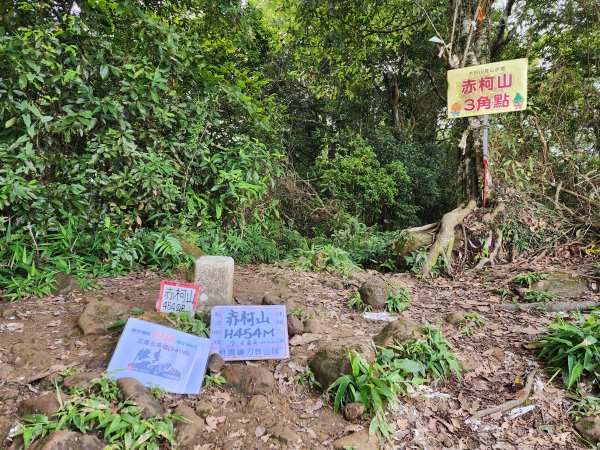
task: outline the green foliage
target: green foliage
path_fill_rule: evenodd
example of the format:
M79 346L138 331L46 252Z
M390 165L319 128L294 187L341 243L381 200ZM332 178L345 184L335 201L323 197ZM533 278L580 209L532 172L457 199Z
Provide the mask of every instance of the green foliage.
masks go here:
M413 252L409 255L405 257L405 261L411 272L419 274L428 254L427 248L423 248ZM436 262L432 267L430 271L430 276L433 278L440 277L445 268L445 262L442 256L439 256Z
M305 368L304 373L297 376L296 379L302 386L307 386L311 389L323 388L322 387L321 383L316 379L314 373L308 365Z
M174 313L167 315L167 319L172 323L173 327L183 332L196 335L197 336L209 338L210 336L210 328L206 324L204 314L196 312L194 316L190 316L187 312L181 312L176 314Z
M373 150L360 135L353 135L347 141L337 140L329 142L316 162L315 167L317 178L317 184L321 191L339 201L344 209L359 218L360 221L368 224L385 223L399 228L416 222L414 205L403 203L401 192L409 189L411 179L400 161L394 161L386 166L382 166ZM331 147L335 148L332 153Z
M216 375L212 375L206 374L204 378L204 388L208 388L213 385L220 386L218 387L222 386L227 383L227 380L221 375L220 374Z
M570 417L576 420L586 416L595 416L600 415L600 398L592 395L579 397L577 396L573 397L576 401L573 406L569 413Z
M90 389L74 389L69 397L63 397L64 394L57 390L57 396L61 404L61 409L51 417L41 414L24 417L14 434L23 436L24 449L29 447L34 441L60 429L68 429L84 433L97 432L113 449L154 449L167 444L173 449L176 445L173 426L174 420L186 420L174 414L168 414L164 416L146 419L142 418L140 408L132 401L124 399L115 381L104 378L93 381Z
M515 276L514 280L518 283L525 286L530 287L535 283L541 280L547 279L547 274L542 273L534 271L527 271L529 272L520 273Z
M462 335L471 337L474 333L474 328L483 328L486 322L485 318L476 312L472 311L465 314L464 319L458 321L459 331Z
M398 343L380 350L379 359L383 364L389 365L395 369L403 370L405 375L410 374L421 377L429 377L435 380L447 376L452 372L460 381L462 377L462 367L451 350L451 345L443 336L440 330L427 325L423 327L424 336L422 338L410 340L404 344Z
M598 369L600 365L600 345L597 340L600 335L600 323L596 314L591 314L587 319L577 312L574 324L559 317L552 323L548 325L547 330L535 343L540 349L540 357L546 361L548 370L556 374L561 373L566 387L570 389L577 384L583 375L594 375L596 382L598 378Z
M352 297L348 300L347 305L349 307L353 309L357 309L365 312L372 311L372 306L365 303L364 303L362 299L359 291L355 291Z
M389 295L385 307L387 311L400 313L406 310L410 307L411 301L410 294L407 289L403 288L399 290L399 293L393 295Z
M358 266L352 261L348 252L338 247L328 244L323 245L313 245L307 249L298 249L293 252L291 258L292 263L304 270L319 271L327 270L340 273L345 275Z
M529 290L524 294L523 299L526 302L537 302L542 303L552 301L556 298L556 294L546 291Z
M506 288L495 288L491 291L494 293L499 295L503 298L512 296L514 294L513 293L510 289Z
M370 364L361 357L355 350L350 350L349 355L352 371L351 375L344 375L335 380L328 389L327 393L334 393L334 412L343 408L346 404L356 402L365 405L365 411L373 415L370 429L371 433L380 432L386 437L390 437L391 429L385 420L384 414L385 404L389 402L393 404L397 402L397 392L405 392L407 381L403 379L397 371L387 371L377 363Z

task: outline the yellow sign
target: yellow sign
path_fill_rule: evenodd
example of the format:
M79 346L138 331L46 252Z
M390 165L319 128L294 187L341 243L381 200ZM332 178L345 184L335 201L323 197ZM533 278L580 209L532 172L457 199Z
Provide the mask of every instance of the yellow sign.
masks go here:
M447 106L448 110L448 118L456 118L501 113L524 110L527 108L527 74L528 62L527 58L518 59L456 69L447 72L448 86Z

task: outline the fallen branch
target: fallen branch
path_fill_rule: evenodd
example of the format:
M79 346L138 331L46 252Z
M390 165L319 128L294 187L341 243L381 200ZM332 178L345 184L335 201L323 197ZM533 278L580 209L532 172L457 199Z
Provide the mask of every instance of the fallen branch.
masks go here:
M571 302L561 302L539 303L528 303L524 304L516 303L502 303L497 306L504 310L517 311L522 310L526 311L531 310L536 310L539 308L543 308L550 312L557 312L579 310L588 310L596 307L600 307L600 302L596 301L575 301Z
M478 411L474 413L471 419L480 419L487 416L501 412L504 413L520 405L526 401L530 394L532 389L535 376L537 373L537 369L534 369L530 374L527 379L525 387L519 391L517 398L513 400L508 401L496 406L488 408L484 410Z
M46 371L42 373L39 373L26 380L27 384L37 381L55 373L61 372L65 370L83 364L80 362L75 362L65 365L57 364L59 365L53 365Z
M439 231L434 242L430 248L426 259L423 264L420 273L421 276L430 276L431 269L437 261L439 256L445 254L447 257L451 254L455 238L455 234L454 230L457 225L461 224L465 217L471 213L476 208L476 201L472 200L465 206L462 205L444 215L440 223Z

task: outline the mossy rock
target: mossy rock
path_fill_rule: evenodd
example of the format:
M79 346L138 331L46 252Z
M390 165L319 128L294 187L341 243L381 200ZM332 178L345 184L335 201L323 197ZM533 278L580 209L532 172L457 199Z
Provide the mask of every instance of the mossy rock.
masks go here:
M356 350L367 362L372 363L375 358L375 352L372 346L360 341L352 342L338 342L330 342L322 345L311 359L309 365L317 380L321 385L323 389L327 389L337 378L343 375L352 373L349 355L350 350Z
M401 318L387 324L382 329L373 339L377 346L385 347L393 344L397 342L405 344L410 340L419 338L423 336L422 328L417 323L405 318Z
M536 282L531 289L535 291L548 292L559 298L571 298L583 296L589 293L587 280L579 274L571 272L558 272L549 274L546 279Z
M404 235L397 240L392 245L392 250L396 258L396 264L399 266L405 266L406 264L405 257L418 250L433 243L433 235L426 232L411 232Z
M205 255L204 251L194 244L187 240L181 240L181 244L184 254L185 254L195 259L197 259Z

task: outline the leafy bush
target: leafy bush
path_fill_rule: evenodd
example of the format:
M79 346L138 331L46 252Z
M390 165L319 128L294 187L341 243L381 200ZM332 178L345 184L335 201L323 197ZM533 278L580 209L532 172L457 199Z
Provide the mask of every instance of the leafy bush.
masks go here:
M422 248L413 252L409 255L405 257L405 261L411 272L416 273L416 274L420 273L422 267L427 257L428 252L426 248ZM440 276L445 268L445 262L442 256L439 256L436 262L432 267L430 271L431 278L436 278Z
M372 311L372 306L365 303L364 303L362 299L359 291L355 291L352 297L348 300L347 305L349 307L352 309L356 309L368 312L368 311Z
M210 328L206 324L202 313L196 312L193 317L186 312L182 312L177 314L173 313L169 314L167 318L173 325L173 327L183 332L203 337L210 338Z
M527 272L521 273L515 276L515 282L525 286L530 287L535 283L541 280L547 279L547 274L542 273L534 271Z
M97 432L115 449L148 448L157 448L167 444L173 449L176 445L173 424L175 420L186 420L176 414L168 414L161 418L144 419L141 414L141 409L133 402L124 398L115 381L110 379L103 378L93 381L89 389L74 389L68 397L62 398L62 394L57 389L57 395L61 400L61 409L51 417L41 414L23 417L23 423L19 424L15 434L23 436L23 443L26 448L34 441L60 429L68 429L84 433Z
M291 260L294 264L303 269L317 271L330 270L338 272L345 275L358 266L352 261L348 252L330 244L324 245L313 245L307 249L298 249L292 253Z
M529 290L523 295L523 300L527 302L535 302L542 303L554 300L556 298L556 294L546 291Z
M559 317L552 323L548 325L547 330L535 343L540 349L540 357L546 361L548 368L554 375L561 374L566 387L570 389L578 383L583 375L595 375L596 384L599 377L597 371L600 366L600 344L597 339L600 334L600 323L596 314L591 314L587 319L579 312L575 317L575 322L571 323Z
M406 288L401 288L398 294L392 295L389 296L386 303L386 310L390 312L396 312L400 313L406 310L410 307L411 301L410 294Z

